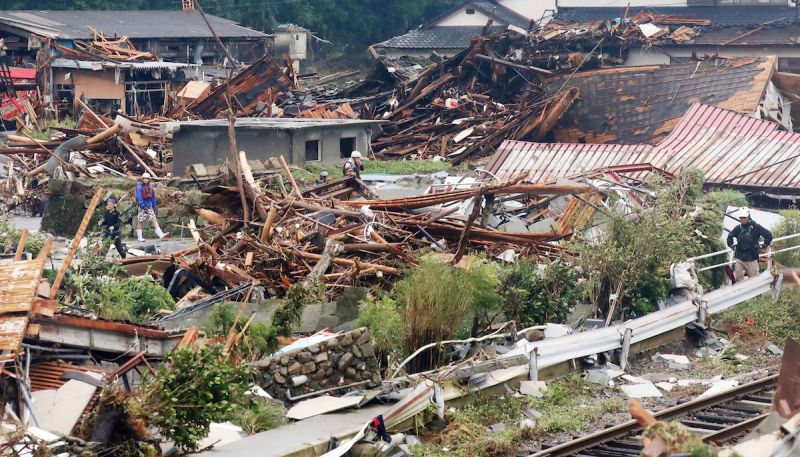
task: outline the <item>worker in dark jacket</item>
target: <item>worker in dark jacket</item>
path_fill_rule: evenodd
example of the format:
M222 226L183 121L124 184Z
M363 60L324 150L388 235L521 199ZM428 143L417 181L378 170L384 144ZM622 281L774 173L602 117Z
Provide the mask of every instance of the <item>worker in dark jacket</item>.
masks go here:
M771 232L751 219L751 211L747 208L740 208L738 216L740 223L729 234L727 238L727 245L734 250L735 263L734 276L737 282L742 280L745 276L752 278L759 274L759 268L758 261L760 250L768 247L772 240L772 236ZM763 246L760 246L760 241L763 237ZM737 241L734 246L734 239Z
M116 199L112 197L108 199L105 212L102 219L97 224L105 227L103 238L111 238L117 251L122 259L126 259L126 252L120 238L121 217L119 212L116 207Z

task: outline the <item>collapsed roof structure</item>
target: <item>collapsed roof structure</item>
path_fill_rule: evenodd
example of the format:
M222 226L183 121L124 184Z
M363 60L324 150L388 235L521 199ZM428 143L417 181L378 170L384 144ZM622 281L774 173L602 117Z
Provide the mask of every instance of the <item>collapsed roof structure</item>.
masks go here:
M535 143L516 141L505 141L484 169L498 180L525 174L524 182L549 182L590 170L617 165L648 164L673 173L690 169L698 169L704 172L707 185L713 187L725 186L750 191L765 191L793 195L800 194L800 134L779 130L777 123L762 120L721 108L698 103L693 105L670 135L656 145L628 144Z

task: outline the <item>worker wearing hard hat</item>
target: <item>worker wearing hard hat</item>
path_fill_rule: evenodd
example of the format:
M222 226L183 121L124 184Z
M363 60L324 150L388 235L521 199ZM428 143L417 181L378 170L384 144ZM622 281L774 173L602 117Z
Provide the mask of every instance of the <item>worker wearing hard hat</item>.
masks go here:
M315 185L319 185L324 184L328 182L329 173L327 171L323 171L319 173L319 178L315 180L314 180L313 184Z
M737 215L740 222L728 235L727 240L727 245L734 250L735 263L734 276L737 282L742 280L746 276L750 278L757 276L759 272L758 258L761 250L769 246L772 240L772 233L768 230L751 219L751 212L749 208L740 208ZM759 243L763 237L763 246Z
M361 155L359 151L352 151L350 158L344 163L342 167L342 171L344 176L354 176L358 178L361 177L360 173L364 170L364 166L361 160Z

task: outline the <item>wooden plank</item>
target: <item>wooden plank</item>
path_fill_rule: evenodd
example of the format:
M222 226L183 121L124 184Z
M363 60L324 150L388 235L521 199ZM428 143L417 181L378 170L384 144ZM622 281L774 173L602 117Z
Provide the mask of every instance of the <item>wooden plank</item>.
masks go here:
M20 237L17 248L15 254L14 261L21 261L22 257L27 240L28 236L28 228L23 228L21 232Z
M63 264L58 273L52 285L49 298L55 299L61 284L73 258L78 249L81 240L104 191L104 188L98 188L93 196L81 222L65 258Z

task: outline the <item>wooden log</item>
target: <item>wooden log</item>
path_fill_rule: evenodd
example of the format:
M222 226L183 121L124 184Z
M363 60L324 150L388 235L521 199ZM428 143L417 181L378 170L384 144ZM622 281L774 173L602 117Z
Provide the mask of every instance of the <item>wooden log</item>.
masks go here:
M28 228L23 228L21 232L14 258L14 261L21 261L23 253L27 240L28 236Z
M247 197L244 190L242 172L239 161L239 155L237 151L235 128L235 123L236 119L232 109L228 109L228 130L229 148L235 175L243 212L243 218L245 225L249 224L249 206L247 202Z
M92 137L87 140L87 144L94 144L102 142L111 137L117 134L121 130L122 126L120 124L116 124L103 131Z
M301 200L305 200L296 181L288 166L288 165L283 156L284 155L280 155L278 159L281 166L286 174L291 183L293 187L293 192L295 192Z
M354 267L358 265L362 268L371 268L384 273L395 275L400 275L400 270L395 268L371 263L357 262L353 260L340 258L331 258L331 263L342 266ZM297 250L292 250L292 253L298 257L306 259L319 261L323 257L320 255Z
M76 98L77 103L79 104L81 108L102 126L110 127L113 125L106 122L90 109L80 98Z
M265 242L269 239L273 223L277 212L277 208L275 206L271 206L261 233L260 236L260 241Z
M93 196L76 233L61 267L52 285L49 299L55 299L58 293L59 288L74 256L78 249L81 240L85 232L104 191L104 188L98 188Z

